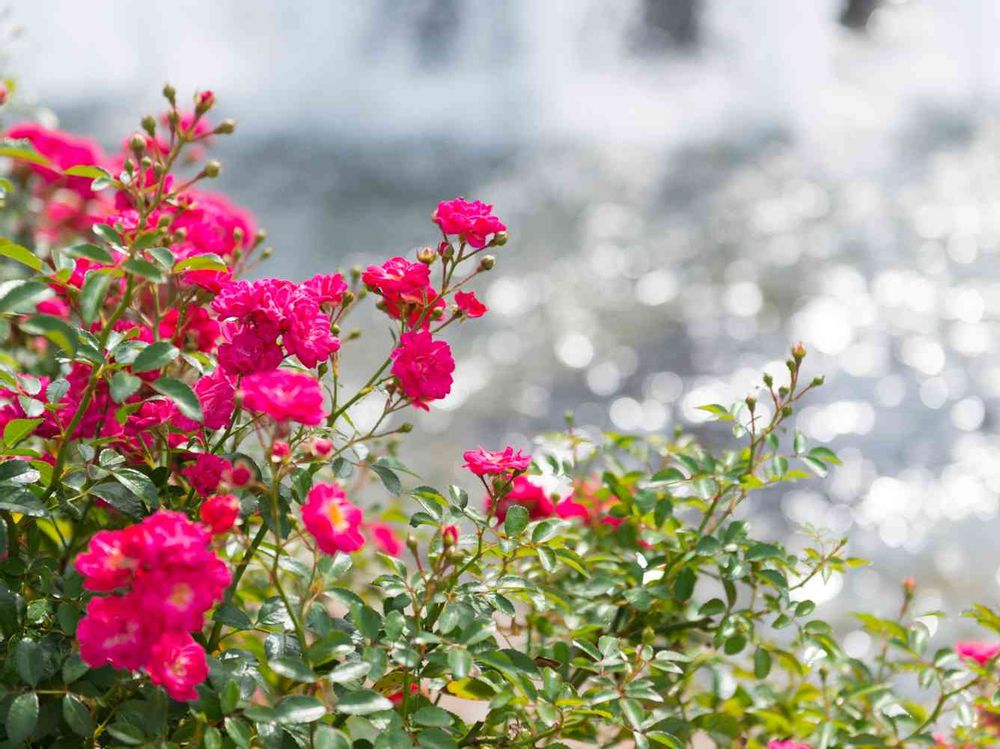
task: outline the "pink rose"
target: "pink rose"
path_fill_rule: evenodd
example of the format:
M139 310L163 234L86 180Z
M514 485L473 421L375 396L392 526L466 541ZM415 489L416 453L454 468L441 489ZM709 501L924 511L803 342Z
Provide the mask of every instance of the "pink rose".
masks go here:
M507 228L498 218L492 215L493 206L479 201L469 202L462 198L440 202L432 217L445 235L457 235L475 249L484 248L491 237Z
M446 342L434 340L428 331L401 333L399 347L392 351L392 373L396 378L404 394L411 399L413 406L427 410L427 402L446 397L450 391L455 364L450 348Z
M240 389L243 399L243 405L247 410L264 414L278 422L294 421L309 426L316 426L324 420L328 413L320 383L308 374L277 369L272 371L252 374L243 378Z
M302 516L305 527L315 537L319 549L328 554L340 552L351 553L363 547L365 540L360 531L363 518L361 510L350 502L339 485L321 483L315 485L307 495L307 500L302 509Z

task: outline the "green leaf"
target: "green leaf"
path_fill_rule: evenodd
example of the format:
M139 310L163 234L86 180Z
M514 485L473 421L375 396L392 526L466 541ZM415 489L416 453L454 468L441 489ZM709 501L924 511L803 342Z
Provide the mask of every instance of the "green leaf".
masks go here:
M393 470L387 467L378 463L374 463L369 467L378 475L389 494L398 495L401 490L401 484L400 480Z
M472 657L466 649L462 648L454 648L448 651L448 663L454 679L462 679L469 675L472 665Z
M66 722L77 735L89 739L93 734L95 727L91 714L84 704L72 694L66 694L62 701L62 713Z
M140 499L133 493L120 484L111 482L106 482L91 487L89 491L91 495L101 498L117 510L135 519L141 519L145 514L146 509Z
M104 272L92 270L87 273L80 295L81 317L84 323L88 327L96 320L106 298L108 287L113 279L111 274Z
M86 243L73 246L65 250L66 255L83 257L105 265L113 265L115 261L114 257L110 251L102 246L90 243Z
M504 522L504 528L506 535L513 537L518 535L527 527L529 520L529 514L527 509L520 505L510 505L507 511Z
M50 160L35 150L28 141L12 140L5 140L0 147L0 156L28 162L51 168L55 168Z
M41 314L35 315L21 323L20 327L23 331L33 335L41 335L62 349L71 357L75 354L78 344L78 334L76 329L61 319L50 315Z
M657 472L650 478L650 483L672 483L686 480L685 476L678 468L670 467Z
M3 441L7 447L12 447L31 435L38 426L42 423L43 419L13 419L4 426L3 435Z
M42 503L31 491L21 487L14 488L4 487L0 492L0 510L6 510L33 517L44 517L48 515L48 511Z
M446 690L451 694L462 699L479 701L490 700L496 695L496 691L489 683L479 679L468 677L464 679L451 681L446 686Z
M43 267L42 260L28 249L20 245L12 243L8 240L4 238L0 238L0 256L4 256L14 260L28 267L37 272L41 271Z
M15 662L18 674L23 681L33 687L37 685L44 673L45 662L44 653L39 643L29 638L24 638L17 643L15 650Z
M696 578L694 572L688 567L684 567L678 574L674 584L674 597L679 601L686 601L691 598L695 586Z
M427 705L416 710L412 715L412 719L416 724L432 727L444 727L452 724L454 717L447 711L437 706Z
M772 661L770 653L759 646L754 655L754 670L755 676L759 679L763 679L767 677L771 669Z
M132 258L123 263L122 268L129 273L136 275L156 283L162 283L166 280L166 276L161 269L149 261L138 258Z
M371 669L371 664L362 660L357 660L344 663L336 667L326 675L326 678L333 683L343 683L363 678Z
M149 508L157 506L158 502L158 495L156 487L152 480L142 472L132 468L119 468L113 472L114 478L130 491L141 499L144 505Z
M19 281L8 285L8 289L0 299L0 314L21 313L34 313L38 302L53 295L52 291L47 284L37 281Z
M819 460L806 456L800 456L799 458L813 473L822 478L828 475L829 470L825 464Z
M315 728L312 740L312 745L313 749L351 749L351 744L348 738L340 731L329 726L324 725Z
M111 174L101 167L90 165L76 165L64 170L65 175L72 176L95 178L111 178Z
M269 667L276 673L287 678L304 683L311 683L317 681L317 676L302 659L296 656L284 656L272 660L268 662Z
M224 722L224 726L227 734L238 747L245 749L250 746L251 734L251 728L245 720L237 717L227 717Z
M833 451L825 447L815 447L809 450L808 456L813 459L839 465L841 462Z
M227 272L229 268L224 259L217 255L212 253L207 253L190 257L180 261L173 265L172 271L175 273L198 270L208 270L222 272Z
M110 393L112 400L116 403L120 404L124 402L133 394L138 390L142 383L140 378L123 371L119 371L114 374L110 383Z
M183 415L197 422L202 422L203 416L200 401L191 387L179 380L165 377L160 377L151 386L158 392L169 397L177 406Z
M350 715L367 715L373 713L392 709L393 705L391 701L379 693L369 689L362 689L356 691L344 693L339 698L335 708L337 712Z
M132 364L133 372L142 372L160 369L178 356L179 350L167 341L158 341L149 345L140 352Z
M327 712L326 707L319 700L314 697L303 695L292 695L284 698L278 705L276 711L278 722L284 724L299 724L313 722L322 718Z
M10 706L6 720L7 741L15 745L27 739L34 731L38 721L39 711L38 696L33 692L29 692L20 695L14 699Z

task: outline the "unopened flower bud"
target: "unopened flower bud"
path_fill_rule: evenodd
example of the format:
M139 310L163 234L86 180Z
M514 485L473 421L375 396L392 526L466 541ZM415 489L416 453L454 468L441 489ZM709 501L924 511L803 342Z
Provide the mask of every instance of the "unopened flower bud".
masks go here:
M785 396L788 394L789 390L787 386L780 386L778 389L778 394L781 396Z
M333 452L334 446L333 441L327 438L317 437L312 442L310 446L310 452L314 457L321 458L327 457Z
M261 244L266 239L267 235L266 231L263 229L259 229L254 236L253 247L255 248Z
M763 377L763 381L766 387L771 387L773 384L773 378L769 373L764 373Z
M232 119L224 119L213 131L214 134L225 135L232 134L236 128L236 121Z
M414 555L418 554L419 545L418 540L414 534L411 533L407 535L406 542L406 546Z
M449 260L454 254L454 247L449 241L444 240L439 243L437 250L442 257Z
M264 259L270 258L273 253L273 249L269 247L265 248L261 251L261 257Z
M449 524L441 528L442 544L444 548L450 547L457 543L459 536L458 527L454 524Z
M752 412L755 410L757 400L752 396L746 396L745 402L749 410Z
M355 340L361 337L362 333L361 329L354 329L348 334L347 338L350 342L350 340Z
M495 263L495 257L491 255L485 255L480 261L479 265L479 269L485 271L489 271L494 267Z
M355 297L354 292L348 290L344 292L342 300L342 306L346 306L350 304L354 301Z
M785 363L786 363L786 367L791 371L794 371L797 365L796 361L792 359L788 359Z
M146 150L147 144L146 137L139 133L135 133L130 137L129 144L129 148L136 154L137 158Z
M812 387L818 387L823 385L826 379L822 376L817 376L812 379L811 384Z
M143 156L140 162L140 167L145 170L151 169L153 163L152 159L147 155ZM132 162L129 162L130 167Z
M141 123L142 129L152 137L155 135L156 127L156 119L151 115L147 115L142 118Z
M158 228L162 229L166 229L170 225L174 218L173 215L166 214L159 217L157 224Z
M428 247L424 247L417 252L416 257L419 262L429 266L429 265L433 264L437 256L433 248Z
M289 457L290 453L290 448L287 442L281 441L276 441L272 444L271 455L272 462L279 462Z
M916 579L912 577L905 577L901 582L904 594L907 598L912 597L916 591L917 583Z
M354 282L361 278L363 271L362 267L359 265L355 265L350 268L349 274Z
M801 361L806 355L806 349L801 341L795 344L791 349L792 357L797 361Z
M509 233L506 231L496 232L490 244L492 246L500 247L504 246L507 242L509 238Z
M216 160L210 160L205 165L202 171L203 175L208 178L214 178L218 177L221 171L221 163Z
M248 465L244 462L238 461L224 474L223 479L224 483L231 487L240 487L244 486L250 482L253 476L252 472Z
M340 335L340 327L337 323L331 322L330 327L330 333L335 336Z
M176 91L174 87L168 83L164 85L162 92L164 96L172 106L175 104Z
M179 113L175 110L169 110L166 116L168 124L172 131L176 130L178 126L180 119Z
M197 114L202 114L208 111L215 104L215 98L212 91L208 90L196 94L195 99L195 110Z
M792 415L793 411L793 407L790 405L786 405L782 407L781 413L783 417L788 417Z
M410 433L413 429L413 424L408 422L404 422L404 423L400 425L398 431L402 433Z

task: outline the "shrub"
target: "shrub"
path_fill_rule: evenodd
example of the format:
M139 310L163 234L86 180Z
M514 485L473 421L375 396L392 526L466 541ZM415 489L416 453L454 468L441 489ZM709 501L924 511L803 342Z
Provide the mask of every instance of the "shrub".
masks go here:
M870 661L849 656L804 593L809 582L857 567L844 540L815 535L812 547L795 555L773 540L755 539L741 506L775 485L825 474L837 456L788 427L800 399L823 381L803 379L804 348L792 348L781 384L766 375L759 393L732 407L709 405L704 410L731 428L735 447L715 454L691 435L588 437L573 426L540 439L532 456L510 449L467 451L465 480L481 484L483 497L425 486L398 460L394 442L412 427L399 419L411 408L427 409L450 392L455 363L444 335L487 311L470 289L507 241L506 227L484 202L442 201L432 216L442 238L408 258L296 283L273 278L241 279L267 253L250 217L223 197L201 189L221 168L203 150L235 123L208 124L216 99L204 91L185 112L168 86L163 118L146 117L115 158L85 140L29 123L8 127L0 151L8 160L1 252L18 271L0 286L3 337L0 487L0 625L4 646L0 708L5 746L408 747L660 746L833 747L996 746L998 718L996 668L1000 646L984 642L932 649L929 612L912 611L915 582L903 581L897 617L859 616L878 647ZM353 336L339 337L348 314L374 299L389 321L392 345L357 391L344 386L340 365L351 361ZM981 605L968 614L987 630L1000 631L999 614ZM370 425L353 418L362 400L380 414Z

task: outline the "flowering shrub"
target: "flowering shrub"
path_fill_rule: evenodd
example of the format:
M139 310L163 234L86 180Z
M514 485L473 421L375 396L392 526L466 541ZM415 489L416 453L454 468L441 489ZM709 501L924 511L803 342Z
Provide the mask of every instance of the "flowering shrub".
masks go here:
M203 150L235 124L210 124L216 99L204 91L185 112L168 86L166 115L145 118L117 157L84 140L30 123L6 127L2 256L9 259L0 297L4 352L0 366L0 626L4 647L0 717L3 746L375 747L706 746L790 749L842 747L997 746L1000 721L997 692L1000 614L981 605L969 613L987 633L982 641L931 649L930 612L913 611L915 582L903 582L897 616L858 615L878 647L869 661L848 655L806 595L809 582L857 567L843 540L819 536L802 554L754 537L742 505L771 486L825 474L837 456L788 427L800 400L822 380L802 381L803 348L792 348L784 383L765 375L760 393L730 408L710 404L704 410L732 428L735 447L715 454L689 435L588 437L573 427L541 439L532 455L496 444L467 451L461 483L482 487L480 496L421 485L394 455L392 440L412 428L400 418L448 396L456 364L444 333L488 312L470 287L507 241L506 227L487 204L457 199L440 203L431 217L442 237L411 259L396 257L363 270L324 273L301 283L273 278L242 279L264 253L252 219L223 197L202 190L221 168ZM338 331L353 308L374 299L387 318L393 342L360 389L346 387L340 372L353 353ZM381 409L373 426L360 430L351 415L362 400ZM379 515L361 498L375 494L390 508Z

